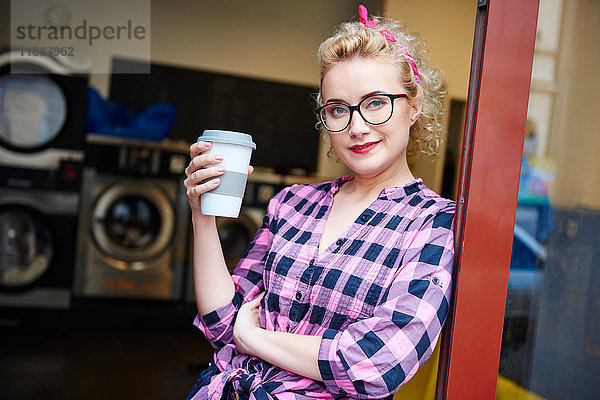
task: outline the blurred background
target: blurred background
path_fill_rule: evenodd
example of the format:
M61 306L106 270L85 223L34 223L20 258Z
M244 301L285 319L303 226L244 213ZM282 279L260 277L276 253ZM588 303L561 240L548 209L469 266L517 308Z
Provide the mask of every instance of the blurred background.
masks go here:
M233 268L262 221L267 202L279 189L292 184L326 180L350 172L344 165L328 159L329 144L315 128L314 99L319 84L315 50L340 22L357 18L357 4L364 4L372 14L404 19L409 29L420 32L429 43L431 61L444 71L446 140L441 158L434 162L412 157L409 162L414 174L442 196L455 199L477 2L470 0L411 2L396 0L357 1L341 0L292 2L227 0L221 2L148 0L130 3L129 16L145 16L148 39L143 46L98 46L76 57L32 55L11 45L15 8L10 1L0 0L0 355L0 399L186 398L200 371L211 359L212 349L192 324L195 312L191 270L190 219L182 181L190 146L205 129L228 129L251 133L258 146L251 159L257 171L250 177L240 218L217 220L228 267ZM497 399L598 399L600 366L600 297L596 288L600 198L598 154L600 147L600 118L596 112L600 75L594 66L600 61L600 7L594 0L541 0L509 283ZM396 398L433 399L438 352ZM30 11L56 23L79 22L76 8L49 2Z

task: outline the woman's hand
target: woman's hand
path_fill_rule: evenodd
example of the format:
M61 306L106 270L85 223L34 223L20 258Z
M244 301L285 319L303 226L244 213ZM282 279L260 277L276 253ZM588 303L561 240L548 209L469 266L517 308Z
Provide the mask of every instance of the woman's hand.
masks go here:
M220 183L218 176L222 175L225 171L225 167L218 165L213 165L220 163L223 159L223 155L213 154L202 154L211 148L212 143L200 141L195 143L190 146L190 154L191 160L188 166L185 170L186 177L184 184L193 217L201 214L200 201L200 196L205 193L217 187ZM253 167L249 166L248 174L252 173Z
M225 168L221 166L207 167L220 162L224 159L221 155L213 154L202 154L210 149L212 144L209 142L198 142L190 145L190 154L191 160L188 166L185 170L186 177L184 184L191 210L193 216L201 215L200 200L200 196L218 186L220 181L217 177L225 172ZM206 180L208 181L201 183Z
M233 331L233 336L236 347L241 352L256 357L287 370L319 381L323 381L318 365L318 356L322 337L267 330L260 327L259 314L259 305L264 293L255 299L242 305L238 311Z
M263 329L260 327L259 312L259 304L264 295L264 293L255 299L242 305L238 311L234 326L233 335L236 346L238 350L246 354L252 355L256 355L252 345L253 345L253 335L257 329Z

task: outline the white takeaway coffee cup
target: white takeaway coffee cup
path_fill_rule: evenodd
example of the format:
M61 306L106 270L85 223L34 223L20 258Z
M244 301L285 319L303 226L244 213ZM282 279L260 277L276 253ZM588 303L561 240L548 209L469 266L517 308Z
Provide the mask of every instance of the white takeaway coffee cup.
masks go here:
M244 133L221 130L205 130L198 140L212 143L211 148L203 154L218 154L224 157L220 163L207 166L212 168L216 165L225 167L225 173L219 176L220 184L214 189L201 195L201 214L237 218L239 214L246 186L248 171L252 150L256 149L256 145L252 140L252 136Z

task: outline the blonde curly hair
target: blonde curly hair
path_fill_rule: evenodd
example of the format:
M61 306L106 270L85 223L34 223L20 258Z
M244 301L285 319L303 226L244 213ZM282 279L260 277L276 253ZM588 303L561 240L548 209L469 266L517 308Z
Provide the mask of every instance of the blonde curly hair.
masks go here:
M322 106L321 90L324 77L333 66L342 61L358 57L367 58L375 58L394 65L399 72L400 80L406 89L409 103L422 102L422 113L410 130L410 139L406 155L422 155L432 159L437 159L440 146L445 139L446 134L441 122L443 111L442 100L446 93L442 86L442 72L430 64L428 57L428 48L423 38L417 33L408 33L401 21L375 17L376 30L371 29L359 22L343 22L336 30L333 36L324 41L320 46L317 54L320 67L320 88L316 100L318 106ZM420 83L418 83L410 64L403 51L403 46L414 59L419 73ZM396 39L396 43L388 41L380 31L386 30L392 33ZM334 155L333 149L329 149L328 156Z

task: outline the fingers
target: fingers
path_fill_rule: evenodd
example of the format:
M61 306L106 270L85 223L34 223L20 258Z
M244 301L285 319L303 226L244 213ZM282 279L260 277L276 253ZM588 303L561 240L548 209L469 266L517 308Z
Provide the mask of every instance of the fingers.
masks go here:
M265 294L265 292L262 293L254 299L247 302L242 305L242 307L246 308L255 309L259 307L261 301Z
M220 163L223 159L222 155L212 154L201 154L192 158L188 166L185 170L186 177L189 177L197 171L209 165Z
M225 172L223 167L222 171L217 171L216 172L217 168L212 168L208 169L204 169L196 172L199 174L194 173L191 177L186 178L184 181L184 185L187 190L187 195L190 199L195 198L200 195L213 189L220 184L220 180L217 176ZM213 179L207 179L211 177L216 177Z
M198 160L197 157L203 153L211 149L213 143L209 142L205 142L202 141L194 143L190 146L190 158L193 162L195 159L195 167L203 167L202 161L210 161L210 157L206 157L202 159ZM189 165L192 165L191 161ZM194 171L189 171L192 172Z
M221 166L215 166L211 167L203 168L196 170L190 174L188 176L184 181L185 186L189 187L197 185L211 178L215 178L222 174L226 171L225 167Z
M212 156L218 158L213 158L211 159L210 155L204 155L208 157L197 159L197 157L202 153L209 150L212 146L212 143L208 142L196 142L190 146L190 154L192 161L186 170L186 175L188 176L196 170L196 169L201 168L205 165L217 163L223 160L221 155L220 159L218 155ZM254 167L250 165L248 167L248 176L254 172Z
M187 190L187 198L196 205L198 196L215 188L220 184L219 176L226 172L225 168L214 164L219 164L223 159L222 155L206 152L212 148L212 143L202 141L191 144L190 148L190 154L191 160L185 170L186 179L184 181L184 185ZM253 166L248 166L248 176L254 171Z
M186 189L186 193L189 200L195 202L199 197L201 195L217 187L220 183L219 175L221 175L225 172L225 168L221 166L212 167L199 169L190 174L184 181L184 185Z
M222 155L212 153L208 154L204 153L211 148L212 144L209 142L198 142L190 145L190 152L191 160L185 171L186 176L189 180L189 184L196 184L201 181L205 180L212 176L215 176L224 172L224 169L215 169L207 168L207 166L220 163L223 159Z
M262 292L259 296L252 300L248 302L248 305L251 307L256 308L259 306L260 302L264 296L266 292Z
M208 150L211 148L212 144L211 142L205 142L202 141L194 143L190 146L190 154L191 158L193 158L199 154Z
M206 154L205 152L211 148L211 142L198 142L190 145L190 151L191 161L185 170L186 178L184 182L189 200L195 204L200 195L213 189L221 183L218 177L225 172L224 166L210 166L219 163L223 160L223 156L216 154Z

